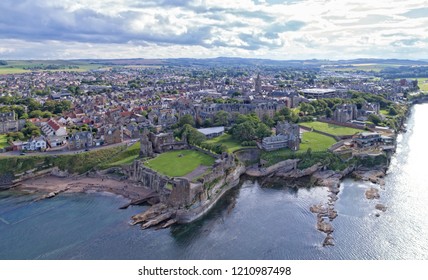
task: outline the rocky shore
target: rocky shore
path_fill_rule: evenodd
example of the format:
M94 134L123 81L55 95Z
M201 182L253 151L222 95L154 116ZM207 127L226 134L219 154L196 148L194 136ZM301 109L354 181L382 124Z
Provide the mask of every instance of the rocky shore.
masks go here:
M47 175L45 176L26 180L13 187L17 190L29 193L37 193L41 195L35 200L47 199L52 198L61 193L92 192L107 192L119 195L131 201L142 199L152 192L142 186L126 180L118 180L110 178L100 177L75 176L65 177L59 177L52 175Z

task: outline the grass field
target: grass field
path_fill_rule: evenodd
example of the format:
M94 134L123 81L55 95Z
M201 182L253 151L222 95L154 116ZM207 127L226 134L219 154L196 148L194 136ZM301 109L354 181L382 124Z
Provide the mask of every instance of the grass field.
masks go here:
M216 144L222 144L226 146L227 146L229 154L239 149L243 148L243 147L238 141L234 140L230 134L224 134L220 136L206 141L207 143Z
M104 65L92 64L87 62L77 61L47 60L46 61L40 60L24 60L20 61L7 61L9 65L4 65L0 66L0 74L16 74L29 72L34 71L67 71L82 72L94 69L97 69L101 67L105 67ZM43 70L33 70L23 69L30 67L46 66L49 65L56 65L63 66L65 69ZM80 68L75 68L69 69L69 66L76 66Z
M140 143L138 140L136 143L129 147L112 158L105 162L100 165L100 168L104 169L112 167L119 166L131 163L136 159L139 157L140 147Z
M320 122L304 122L306 123L301 123L299 124L310 128L311 128L337 136L344 135L352 135L361 132L363 132L363 130L346 127Z
M302 142L301 142L299 151L304 152L305 152L310 148L314 151L325 151L337 141L334 138L330 137L314 132L304 132L302 136Z
M181 150L179 151L173 151L164 153L146 162L145 165L154 170L171 177L178 177L183 176L191 172L199 166L201 165L210 166L214 163L214 158L200 152L191 150Z
M1 135L0 136L0 149L2 149L9 146L8 141L7 143L7 138L5 134Z
M418 87L419 85L420 90L424 91L428 91L428 78L417 78L418 82Z

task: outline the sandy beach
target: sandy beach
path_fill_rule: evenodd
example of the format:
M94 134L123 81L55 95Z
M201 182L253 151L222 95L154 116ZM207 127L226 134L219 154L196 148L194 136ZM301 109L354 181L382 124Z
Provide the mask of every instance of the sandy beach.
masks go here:
M131 200L131 201L138 200L152 192L149 189L130 181L123 180L123 181L113 179L88 177L84 176L60 178L55 176L50 175L42 177L27 180L22 182L17 186L14 189L32 193L39 192L43 195L49 193L59 193L66 192L64 193L83 192L109 192Z

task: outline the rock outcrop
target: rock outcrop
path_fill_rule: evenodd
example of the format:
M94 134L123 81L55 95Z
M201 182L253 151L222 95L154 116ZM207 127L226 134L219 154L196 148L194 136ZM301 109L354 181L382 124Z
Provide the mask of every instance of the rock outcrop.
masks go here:
M375 209L380 210L380 211L384 212L388 209L387 208L385 205L381 204L376 204Z
M379 190L373 187L372 187L367 190L366 190L365 194L366 198L371 200L374 199L378 199L380 198L379 191Z

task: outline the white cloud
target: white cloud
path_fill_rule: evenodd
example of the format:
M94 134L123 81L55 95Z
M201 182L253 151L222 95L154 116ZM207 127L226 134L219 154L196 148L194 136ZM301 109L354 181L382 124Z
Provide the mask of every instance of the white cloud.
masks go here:
M147 1L129 0L1 0L0 8L0 54L9 58L25 58L154 57L212 57L229 55L283 59L323 58L381 57L428 58L427 47L428 15L424 16L428 0L399 1L395 0L362 1L348 0L283 1L269 0L240 0L236 1L206 0L151 0Z

